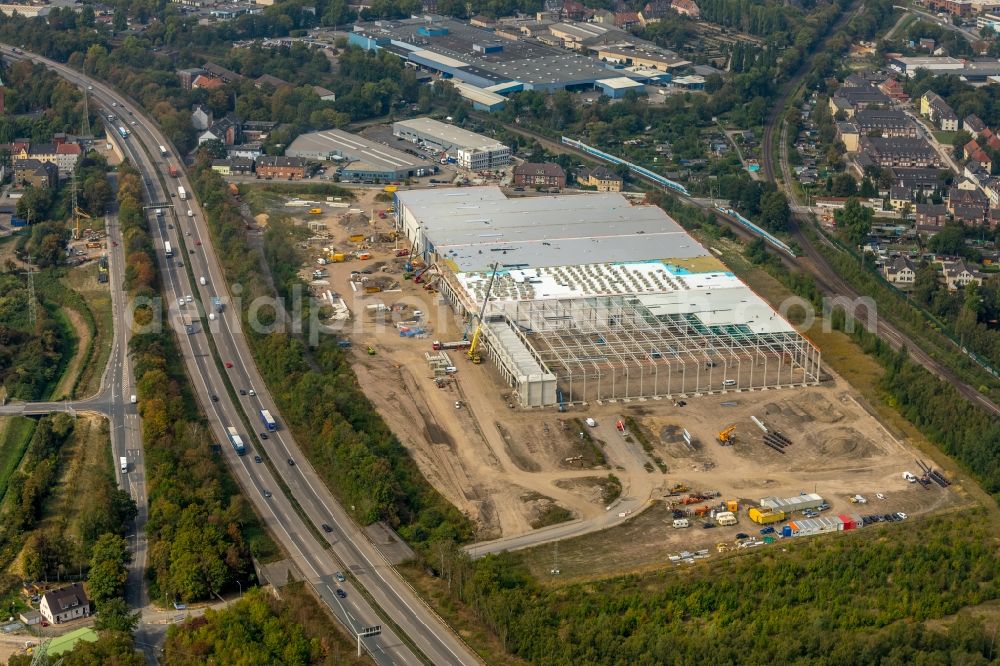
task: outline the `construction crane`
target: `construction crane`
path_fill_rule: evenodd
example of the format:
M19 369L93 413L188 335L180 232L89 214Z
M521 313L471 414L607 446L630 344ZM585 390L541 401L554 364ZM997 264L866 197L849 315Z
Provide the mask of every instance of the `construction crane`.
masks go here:
M736 426L732 425L718 433L718 440L721 445L731 445L735 443L736 436L735 435Z
M92 217L77 207L75 205L73 211L75 219L74 239L79 239L81 236L81 231L80 226L82 217L91 221Z
M499 262L495 262L492 271L483 300L482 306L478 316L477 324L467 355L470 360L475 364L479 364L481 360L478 350L483 326L483 320L490 296L495 280L499 266Z

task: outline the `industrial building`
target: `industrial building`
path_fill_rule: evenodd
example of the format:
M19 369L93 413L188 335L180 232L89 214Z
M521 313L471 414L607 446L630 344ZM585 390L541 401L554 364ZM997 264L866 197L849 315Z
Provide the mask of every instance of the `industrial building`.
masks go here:
M645 87L642 83L627 77L621 76L597 81L596 86L605 95L613 99L619 99L625 97L627 92L632 91L642 94L645 94Z
M410 177L418 177L436 172L437 168L428 162L419 158L339 129L332 129L300 135L292 142L286 151L287 156L320 161L335 161L343 164L342 179L349 180L397 181Z
M478 171L501 167L510 164L511 151L509 147L495 140L458 127L429 118L418 118L393 122L393 135L444 154L463 168Z
M823 498L817 494L813 493L803 494L784 499L776 497L769 497L761 499L760 504L762 510L769 510L773 512L777 512L781 511L788 514L798 511L804 511L810 509L816 509L824 503Z
M608 78L612 70L610 66L579 53L571 52L533 40L504 38L494 32L441 16L425 15L397 21L382 20L357 24L348 36L349 43L371 50L386 50L399 56L411 65L500 94L525 90L554 91L566 88L592 88L597 80Z
M395 203L396 226L412 243L414 253L438 271L441 295L473 325L485 299L487 303L481 329L483 356L493 360L523 406L657 398L816 384L820 375L820 352L658 207L631 204L622 194L609 193L507 198L497 186L396 192Z

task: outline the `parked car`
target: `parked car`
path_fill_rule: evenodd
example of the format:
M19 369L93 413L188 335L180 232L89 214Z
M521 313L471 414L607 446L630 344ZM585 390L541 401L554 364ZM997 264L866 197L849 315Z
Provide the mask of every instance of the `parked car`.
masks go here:
M761 535L773 534L775 533L775 529L771 525L760 530Z
M745 539L749 538L749 535L741 532L736 535L736 539Z

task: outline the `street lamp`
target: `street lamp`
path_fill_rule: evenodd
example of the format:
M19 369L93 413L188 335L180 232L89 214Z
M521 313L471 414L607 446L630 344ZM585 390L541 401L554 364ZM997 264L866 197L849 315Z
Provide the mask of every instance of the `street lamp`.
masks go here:
M239 587L239 598L242 598L242 586L239 580L236 580L237 583Z

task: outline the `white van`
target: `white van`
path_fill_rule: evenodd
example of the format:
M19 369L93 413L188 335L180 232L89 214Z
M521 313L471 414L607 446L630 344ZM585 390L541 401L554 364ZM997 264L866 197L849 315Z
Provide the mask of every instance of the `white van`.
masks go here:
M597 425L596 420L588 417L585 421L586 425L590 427L596 427Z
M685 518L679 519L674 519L672 524L674 528L680 529L681 528L689 528L690 524L689 520Z
M727 379L723 381L723 385L726 386L735 386L737 382L736 381L736 380L731 379Z
M130 397L130 402L133 404L137 403L137 396L134 394L133 393Z
M423 316L423 312L420 310L414 310L411 316L415 319L419 319Z
M201 278L200 276L200 284L203 286L207 285L207 281L206 277L202 276Z

